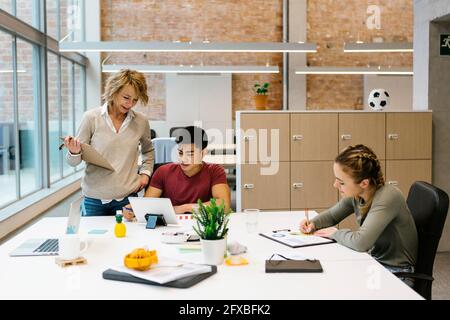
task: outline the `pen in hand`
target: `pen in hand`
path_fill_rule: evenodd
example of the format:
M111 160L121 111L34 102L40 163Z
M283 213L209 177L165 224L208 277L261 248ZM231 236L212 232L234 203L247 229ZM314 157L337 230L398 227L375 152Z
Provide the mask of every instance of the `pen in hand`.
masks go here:
M63 146L64 148L65 143L64 142L59 146L59 150L62 150ZM60 138L63 142L65 139L64 137L60 137ZM71 139L71 137L69 137L69 142Z
M311 233L312 232L311 223L309 217L309 215L308 208L305 208L305 213L306 225L306 229L307 233Z

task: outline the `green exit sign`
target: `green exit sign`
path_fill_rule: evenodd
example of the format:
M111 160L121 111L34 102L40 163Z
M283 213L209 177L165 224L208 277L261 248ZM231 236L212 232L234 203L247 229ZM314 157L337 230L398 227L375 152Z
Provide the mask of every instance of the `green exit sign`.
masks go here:
M441 34L440 37L440 55L443 56L450 56L450 34Z

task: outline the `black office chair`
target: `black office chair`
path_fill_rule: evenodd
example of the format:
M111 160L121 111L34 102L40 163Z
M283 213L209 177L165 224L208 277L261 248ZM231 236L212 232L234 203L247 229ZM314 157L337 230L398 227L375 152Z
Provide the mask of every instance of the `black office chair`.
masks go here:
M171 127L169 130L169 136L172 137L176 137L183 134L184 131L182 130L185 130L185 127Z
M417 181L410 188L407 199L407 203L415 222L418 234L418 256L414 273L401 272L394 274L399 277L405 277L414 279L413 289L427 300L431 300L432 293L433 267L436 253L446 218L449 204L449 198L446 192L426 182L421 181Z
M151 133L151 139L153 139L157 137L156 131L154 129L150 129Z
M153 171L151 176L149 180L149 182L145 188L144 187L145 191L147 190L149 186L153 175L159 167L160 167L166 164L170 163L172 162L166 162L164 163L155 163L153 167Z

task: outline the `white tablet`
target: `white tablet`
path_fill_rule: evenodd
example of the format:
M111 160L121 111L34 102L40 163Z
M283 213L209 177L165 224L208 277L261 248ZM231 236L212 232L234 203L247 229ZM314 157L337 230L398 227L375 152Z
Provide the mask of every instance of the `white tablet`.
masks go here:
M146 223L145 214L163 214L165 220L167 224L180 224L177 218L171 202L169 198L160 198L138 197L128 197L133 210L138 222Z

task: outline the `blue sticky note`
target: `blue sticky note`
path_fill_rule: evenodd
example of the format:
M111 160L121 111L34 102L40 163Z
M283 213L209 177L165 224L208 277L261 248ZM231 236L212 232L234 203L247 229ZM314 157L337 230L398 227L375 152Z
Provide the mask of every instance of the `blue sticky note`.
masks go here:
M107 233L108 230L104 229L93 229L89 231L88 234L103 234Z

